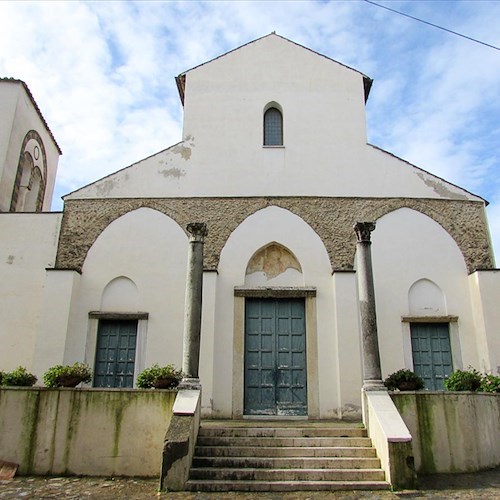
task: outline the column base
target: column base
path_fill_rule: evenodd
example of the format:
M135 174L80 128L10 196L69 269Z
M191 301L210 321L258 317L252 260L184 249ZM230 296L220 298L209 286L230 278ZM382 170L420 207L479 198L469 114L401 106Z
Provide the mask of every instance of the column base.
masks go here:
M363 383L362 390L367 391L387 391L387 389L384 384L382 380L364 380Z
M201 390L201 386L200 379L198 378L183 378L179 384L178 386L178 390Z

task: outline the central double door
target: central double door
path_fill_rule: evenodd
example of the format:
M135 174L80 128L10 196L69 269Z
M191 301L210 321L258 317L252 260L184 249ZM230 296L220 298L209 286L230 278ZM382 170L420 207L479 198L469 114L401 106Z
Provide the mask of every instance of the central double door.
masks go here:
M245 305L245 377L244 414L249 415L264 415L297 416L307 415L306 329L304 299L259 299L247 298Z

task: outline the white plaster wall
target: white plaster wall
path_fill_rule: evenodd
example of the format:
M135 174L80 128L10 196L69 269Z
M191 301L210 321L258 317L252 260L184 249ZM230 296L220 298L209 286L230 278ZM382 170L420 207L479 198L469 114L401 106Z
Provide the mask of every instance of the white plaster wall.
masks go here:
M27 93L20 82L0 82L0 114L2 118L0 126L0 170L0 191L0 211L6 211L10 210L10 204L22 143L27 133L31 130L38 132L44 144L47 160L47 179L43 207L44 212L50 210L59 157L59 152L51 137ZM5 108L6 115L2 115Z
M42 312L43 293L46 273L45 269L54 265L58 237L62 215L58 213L46 214L0 214L0 366L0 370L9 371L21 365L31 370L37 332Z
M334 382L339 395L339 409L338 416L344 419L361 419L361 402L362 370L361 345L358 305L358 294L356 276L355 272L333 272L333 296L334 300L332 312L334 317L335 331L335 353L338 365L338 375Z
M233 404L232 400L234 337L234 288L245 284L245 271L252 255L259 249L272 242L276 242L290 250L300 263L303 273L303 286L316 287L317 333L317 367L319 383L320 416L324 418L336 416L340 398L335 381L339 376L332 309L333 297L331 282L331 268L326 251L318 235L299 217L286 210L272 206L257 212L248 218L233 231L222 252L219 267L216 296L213 390L213 417L231 417ZM237 389L238 397L243 398L243 387ZM313 384L308 380L309 390Z
M15 114L16 104L18 97L20 86L6 82L0 82L0 115L2 118L0 121L0 189L2 189L3 185L2 179L9 142L11 134L11 129ZM2 197L3 190L0 193L0 200Z
M37 331L33 364L33 372L38 376L40 383L44 373L50 368L59 364L64 364L64 355L67 343L70 320L74 314L79 295L80 274L76 271L55 269L47 269L44 285L42 304L42 312L39 327Z
M420 170L387 153L366 144L365 106L362 74L275 35L270 35L186 72L183 142L148 158L127 169L71 194L68 199L101 197L248 196L278 195L335 196L368 196L379 197L398 196L463 199L479 199L469 193ZM284 130L284 147L263 147L263 111L269 102L276 102L283 108Z
M182 363L182 347L188 239L183 230L173 220L157 211L147 208L141 208L118 218L103 231L89 251L83 267L79 290L79 299L71 319L64 358L66 364L85 359L93 366L95 354L96 336L96 320L89 320L89 311L101 311L107 304L112 310L106 309L102 312L120 312L127 313L148 312L149 316L146 325L139 325L138 346L142 352L141 359L144 366L136 366L136 374L156 362L162 364L173 363L180 368ZM130 295L124 296L122 304L116 294L125 291L130 287L119 287L115 289L115 297L111 299L107 293L103 301L103 292L110 282L118 278L132 280L138 295L131 301Z
M403 316L410 316L409 291L413 284L422 279L430 280L442 290L447 311L437 310L421 311L421 316L458 316L458 323L451 324L450 331L454 368L459 368L478 365L477 342L472 312L467 270L460 250L449 234L438 224L428 217L411 209L403 208L390 213L379 219L372 235L372 257L373 263L379 339L383 377L401 368L412 368L412 358L408 324L401 321Z
M481 371L500 375L500 334L499 330L500 320L500 309L499 305L500 291L500 269L477 271L469 276L472 304L475 320L475 326L478 334L479 352L479 364L477 368Z

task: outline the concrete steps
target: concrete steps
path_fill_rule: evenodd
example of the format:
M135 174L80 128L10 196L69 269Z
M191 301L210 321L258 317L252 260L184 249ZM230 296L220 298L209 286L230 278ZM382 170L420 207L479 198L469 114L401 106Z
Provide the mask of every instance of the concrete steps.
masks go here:
M364 428L357 424L341 424L337 422L283 421L203 421L201 425L189 480L185 488L191 491L253 491L257 492L270 491L311 491L388 489L389 485L385 480L384 472Z

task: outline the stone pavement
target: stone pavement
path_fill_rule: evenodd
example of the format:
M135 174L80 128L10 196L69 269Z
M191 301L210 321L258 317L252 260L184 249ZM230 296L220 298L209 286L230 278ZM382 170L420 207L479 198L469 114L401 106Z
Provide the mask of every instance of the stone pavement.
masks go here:
M37 477L17 477L9 481L0 481L0 500L65 498L69 500L76 499L146 499L155 498L173 500L227 500L235 498L241 500L326 500L338 498L371 500L386 499L478 499L500 500L500 467L492 470L468 474L443 474L419 478L420 488L416 491L392 492L327 492L267 493L161 493L157 491L158 481L154 479L117 478Z

